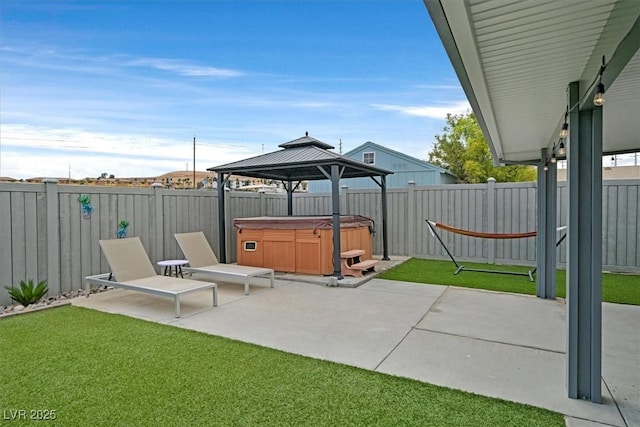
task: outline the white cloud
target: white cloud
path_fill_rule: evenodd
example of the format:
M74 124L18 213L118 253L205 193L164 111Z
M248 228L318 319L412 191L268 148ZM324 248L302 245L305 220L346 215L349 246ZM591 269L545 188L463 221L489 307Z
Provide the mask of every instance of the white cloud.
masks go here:
M236 77L242 76L245 74L238 70L195 65L183 60L162 58L140 58L128 62L127 65L132 66L146 66L157 69L170 72L189 77L213 77L217 78Z
M471 107L467 101L438 106L409 106L390 104L372 104L371 107L384 111L396 111L407 115L432 118L435 119L445 119L448 114L461 114L470 111Z
M68 71L86 74L99 75L118 75L122 67L148 67L188 77L203 77L226 78L243 76L247 73L233 69L198 65L180 58L169 58L137 57L126 54L92 55L77 49L62 49L44 46L28 46L6 46L0 47L0 51L3 55L3 61L28 68L38 68L61 71Z
M135 135L111 135L75 129L51 128L39 128L23 125L3 124L0 148L0 175L16 178L45 177L67 177L71 168L72 179L99 176L103 171L121 177L155 176L174 170L193 169L193 146L187 141ZM250 147L244 147L222 142L200 142L196 141L196 165L198 170L260 154Z

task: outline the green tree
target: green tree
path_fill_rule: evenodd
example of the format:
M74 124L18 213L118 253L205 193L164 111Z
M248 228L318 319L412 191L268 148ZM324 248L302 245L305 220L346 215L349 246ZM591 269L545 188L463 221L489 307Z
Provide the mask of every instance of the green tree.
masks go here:
M470 112L463 114L447 114L447 123L442 134L435 135L436 141L433 148L429 153L429 162L445 169L456 175L461 183L485 183L489 177L495 178L497 182L510 182L533 181L537 178L535 167L522 165L512 165L501 167L494 167L490 150L474 113Z

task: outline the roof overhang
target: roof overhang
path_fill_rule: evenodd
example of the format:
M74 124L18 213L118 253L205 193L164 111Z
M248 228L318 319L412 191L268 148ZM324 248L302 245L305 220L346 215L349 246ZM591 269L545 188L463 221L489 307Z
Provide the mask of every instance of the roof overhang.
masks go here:
M603 55L607 64L602 80L606 88L606 101L603 108L603 149L606 154L640 151L640 1L622 0L507 1L503 0L423 0L492 151L495 163L526 162L539 160L542 148L551 148L556 142L568 107L566 91L570 82L580 82L580 109L590 108Z

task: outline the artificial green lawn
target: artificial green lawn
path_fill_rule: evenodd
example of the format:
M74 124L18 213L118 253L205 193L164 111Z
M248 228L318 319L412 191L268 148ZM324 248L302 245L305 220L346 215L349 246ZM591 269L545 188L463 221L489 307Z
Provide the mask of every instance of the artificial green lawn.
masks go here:
M64 307L0 319L0 400L3 411L22 409L31 410L55 410L58 424L67 426L166 425L176 426L243 425L351 425L482 426L564 426L563 416L546 410L448 389L411 380L300 356L178 328L76 307Z
M494 274L466 271L462 271L456 275L452 274L457 270L455 266L451 261L431 260L413 258L385 272L378 277L384 279L473 288L536 295L536 282L531 282L528 277L499 274ZM602 297L605 302L640 305L640 275L632 275L603 273L602 280ZM460 265L470 268L527 272L532 268L519 266L492 265L464 262ZM566 297L566 270L557 270L556 276L557 296L562 298Z

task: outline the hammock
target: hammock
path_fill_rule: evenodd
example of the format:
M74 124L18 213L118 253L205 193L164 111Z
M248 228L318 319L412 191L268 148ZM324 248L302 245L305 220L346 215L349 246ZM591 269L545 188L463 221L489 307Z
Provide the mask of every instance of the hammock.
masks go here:
M472 237L484 238L493 239L513 239L533 237L537 236L537 232L535 231L520 233L489 233L466 230L441 223L438 223L431 221L426 220L429 224L456 234L459 234Z
M462 270L487 273L529 276L530 282L534 281L533 275L536 271L537 267L527 272L522 272L499 270L491 270L466 268L462 265L458 263L438 234L435 229L436 227L457 234L473 237L493 239L513 239L533 237L537 235L536 231L520 233L488 233L466 230L441 223L437 223L429 220L425 220L430 229L432 235L436 237L445 250L452 262L456 265L457 269L454 273L455 276ZM566 232L556 244L556 248L566 237ZM566 225L557 229L559 231L565 229Z

